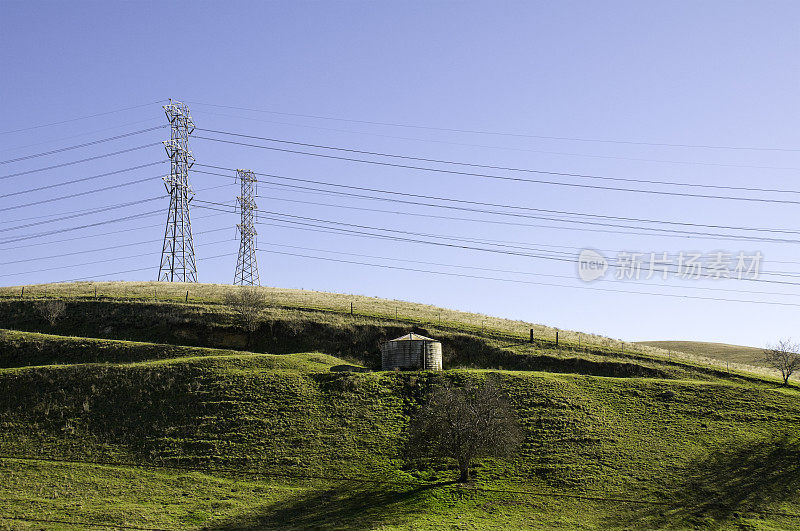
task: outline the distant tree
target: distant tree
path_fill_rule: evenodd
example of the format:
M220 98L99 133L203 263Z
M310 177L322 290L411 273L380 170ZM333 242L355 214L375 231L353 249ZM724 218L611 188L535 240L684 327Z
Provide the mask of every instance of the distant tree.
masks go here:
M225 294L225 304L231 307L237 317L238 323L247 331L247 341L246 348L251 345L253 332L257 330L260 324L261 314L267 306L267 301L263 292L255 287L247 286L240 286L232 289Z
M800 366L800 346L788 339L782 339L775 344L767 347L764 351L765 361L772 367L781 372L784 383L787 387L789 378Z
M37 303L36 307L41 316L49 322L51 326L55 326L57 322L64 314L66 310L66 305L64 301L56 299L52 300L41 301Z
M470 466L476 458L509 456L517 450L524 438L518 419L496 379L490 378L482 385L457 388L447 384L435 389L427 402L412 419L410 427L409 450L414 457L451 458L457 462L460 473L459 481L463 483L470 480Z

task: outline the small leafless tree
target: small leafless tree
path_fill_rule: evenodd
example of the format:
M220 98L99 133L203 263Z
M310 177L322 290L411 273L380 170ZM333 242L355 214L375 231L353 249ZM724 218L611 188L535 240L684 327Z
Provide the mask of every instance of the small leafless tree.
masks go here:
M225 298L225 304L231 307L237 317L238 322L247 331L247 342L246 347L250 347L252 340L252 334L259 328L261 315L267 305L266 297L262 291L252 286L242 286L234 288L226 293Z
M784 382L784 386L788 386L789 377L800 367L800 346L788 339L782 339L773 345L769 345L764 351L765 362L780 372Z
M477 457L504 457L513 454L525 438L515 413L495 378L490 378L481 386L468 385L462 388L455 388L448 384L435 389L427 402L412 419L410 427L409 449L413 457L452 458L457 462L460 473L459 482L467 482L470 478L470 466Z
M64 314L66 310L66 305L64 301L56 299L52 300L40 301L36 307L41 316L49 322L51 326L55 326L57 322Z

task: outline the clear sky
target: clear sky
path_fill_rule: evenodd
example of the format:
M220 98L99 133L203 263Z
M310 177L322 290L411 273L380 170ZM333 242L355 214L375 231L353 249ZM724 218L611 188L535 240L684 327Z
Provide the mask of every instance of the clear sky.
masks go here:
M354 162L191 139L197 165L189 175L197 193L192 212L200 282L231 283L236 261L236 214L199 208L199 200L232 204L239 190L230 178L199 173L203 164L337 184L503 205L495 207L448 203L537 217L491 214L365 199L279 186L297 181L263 178L259 188L259 261L262 284L398 298L519 319L630 340L665 339L704 340L761 346L779 337L795 336L800 308L798 237L798 228L800 156L798 102L800 4L796 2L639 2L21 2L4 0L0 6L0 177L144 146L126 153L0 179L0 285L15 285L85 278L104 280L155 280L168 201L160 177L168 171L160 142L170 134L166 128L16 162L9 160L164 125L163 99L187 101L198 128L351 149L521 169L707 186L693 187L491 169L395 159L243 139L247 143L462 172L445 173ZM762 252L769 282L677 280L601 280L586 284L577 278L576 256L581 248L597 249L613 260L619 252ZM490 248L503 253L306 230L286 222L286 214L372 227L461 238L454 245ZM583 185L787 201L782 203L679 196L484 178L466 172ZM315 259L310 256L519 281L513 282L435 274ZM141 168L42 190L31 189L153 163ZM610 217L601 218L504 208L509 206ZM642 231L641 226L714 235ZM720 233L756 237L746 241L719 238ZM196 131L194 135L239 140L222 134ZM666 220L685 226L618 220ZM742 232L708 225L768 229ZM778 193L711 187L774 189Z

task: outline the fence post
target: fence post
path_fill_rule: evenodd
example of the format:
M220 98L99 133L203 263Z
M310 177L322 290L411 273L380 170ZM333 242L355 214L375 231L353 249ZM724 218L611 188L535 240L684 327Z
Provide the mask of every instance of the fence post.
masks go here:
M530 343L533 343L534 341L534 330L532 327L530 330Z
M351 317L354 313L353 302L351 302L350 305L350 311Z
M559 332L560 331L556 330L556 335L555 346L558 347L559 343Z
M21 298L24 297L24 291L25 287L23 286L22 285L21 294Z
M187 289L186 295L185 302L188 303L189 292Z

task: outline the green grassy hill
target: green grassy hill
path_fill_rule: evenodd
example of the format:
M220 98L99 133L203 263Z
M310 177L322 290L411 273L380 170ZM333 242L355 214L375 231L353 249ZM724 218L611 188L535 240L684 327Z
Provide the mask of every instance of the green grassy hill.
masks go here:
M707 342L679 341L648 341L636 343L640 345L654 347L664 350L675 351L696 356L716 359L720 361L760 367L769 367L764 361L764 353L762 348L751 347Z
M155 529L458 528L795 528L800 522L800 444L794 435L800 414L797 388L781 388L769 374L735 371L589 335L561 332L558 346L544 327L535 327L535 341L530 344L528 324L362 297L267 289L272 303L251 346L244 351L246 337L221 301L224 286L191 286L188 303L184 287L158 284L100 284L97 299L91 285L48 286L47 297L60 296L68 302L65 316L52 326L36 310L45 296L44 287L0 289L0 526L69 529L105 525ZM484 459L474 465L474 484L458 485L454 463L422 463L409 460L403 448L409 420L433 387L447 380L457 385L486 378L497 374L522 422L526 437L521 451L511 459ZM379 342L413 329L444 341L445 372L384 372L379 370Z

